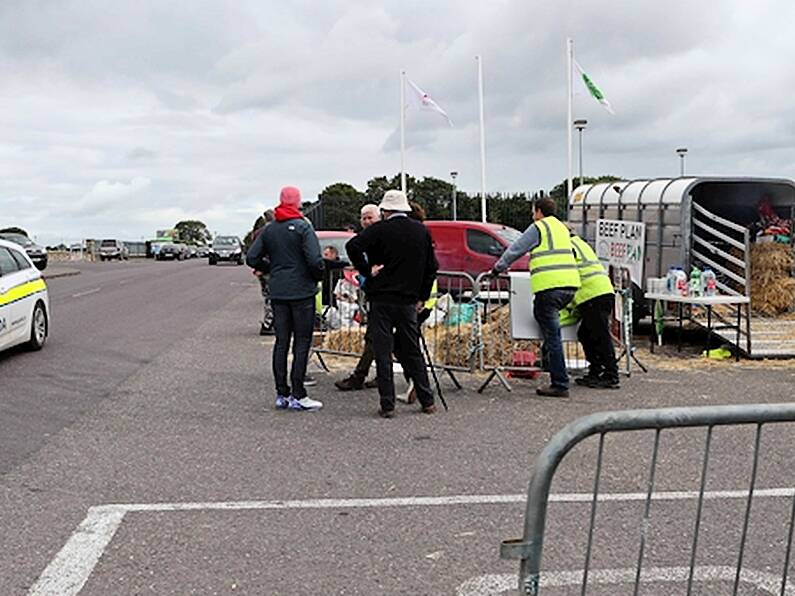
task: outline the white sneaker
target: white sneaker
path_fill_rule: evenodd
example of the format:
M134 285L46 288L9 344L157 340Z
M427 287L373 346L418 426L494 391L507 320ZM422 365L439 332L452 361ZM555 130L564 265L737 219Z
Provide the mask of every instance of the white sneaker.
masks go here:
M299 400L293 397L290 397L289 400L288 408L294 410L318 410L323 407L323 403L317 400L313 400L307 396Z
M401 401L407 403L411 403L411 395L414 388L413 381L410 379L408 383L408 386L405 394L397 394L396 398Z

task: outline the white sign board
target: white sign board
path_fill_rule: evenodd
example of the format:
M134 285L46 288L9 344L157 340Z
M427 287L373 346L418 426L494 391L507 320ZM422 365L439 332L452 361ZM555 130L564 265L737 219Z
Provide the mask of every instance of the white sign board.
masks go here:
M606 267L610 265L628 270L632 281L640 287L643 287L643 274L645 238L645 223L619 220L598 219L596 223L596 232L595 251L599 259Z
M531 290L530 273L526 272L509 272L510 282L510 305L512 338L520 340L541 340L542 336L540 328L533 315L533 295ZM579 324L566 326L561 328L562 341L577 341L577 329Z

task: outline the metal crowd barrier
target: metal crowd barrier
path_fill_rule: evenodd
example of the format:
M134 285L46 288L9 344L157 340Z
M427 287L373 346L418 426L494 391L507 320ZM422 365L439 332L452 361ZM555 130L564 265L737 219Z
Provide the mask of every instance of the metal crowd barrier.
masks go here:
M538 360L541 340L517 340L512 337L510 279L507 275L493 276L488 272L481 273L476 279L464 272L440 271L437 276L436 300L422 329L434 367L445 371L460 389L455 372L483 372L489 375L477 391L482 393L495 377L507 391L513 390L507 376L535 377L543 370ZM322 366L327 369L323 354L357 357L363 352L367 321L367 304L355 271L338 269L327 272L322 288L313 349ZM624 299L622 313L615 325L616 343L626 356L626 375L630 372L631 342L631 302ZM578 341L563 341L565 358L571 370L579 370L585 367L585 356Z
M482 307L483 315L483 325L481 337L479 362L481 371L491 373L477 391L482 392L496 378L506 390L511 391L511 386L504 373L515 375L538 375L543 369L540 359L541 340L518 340L513 338L512 327L512 313L510 277L504 273L496 277L489 272L483 272L476 279L477 294L476 299ZM582 370L586 365L585 357L578 340L563 340L564 357L570 370ZM539 361L532 363L528 362L527 354L538 355Z
M656 430L649 470L644 511L638 532L638 557L635 569L634 594L638 593L650 520L650 505L653 498L661 430L706 427L706 434L701 465L701 474L687 578L687 595L692 593L696 556L698 547L713 428L723 426L756 425L752 464L741 534L737 564L734 572L733 595L738 593L759 462L760 443L763 425L770 423L795 422L795 403L730 406L686 407L649 410L632 410L594 414L578 419L565 427L554 436L537 458L528 490L523 538L503 541L500 552L502 559L520 559L519 593L531 596L539 595L545 527L551 485L558 465L573 448L589 436L599 435L594 482L581 591L584 596L587 590L597 508L605 438L606 433L642 430ZM787 588L795 515L795 495L793 493L780 586L782 595L791 593Z
M331 355L357 357L363 352L367 318L367 310L363 292L359 286L359 279L354 269L329 269L320 285L319 299L316 304L316 315L315 334L313 340L313 350L323 367L328 370L322 355L326 354Z

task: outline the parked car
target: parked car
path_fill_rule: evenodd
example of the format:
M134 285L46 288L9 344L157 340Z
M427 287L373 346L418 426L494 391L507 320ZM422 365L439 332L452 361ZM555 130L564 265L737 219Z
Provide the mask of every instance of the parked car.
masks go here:
M100 242L98 254L101 261L117 259L121 261L129 258L129 250L122 241L115 239L105 239Z
M207 246L199 246L197 249L197 257L200 258L206 258L209 256L210 248Z
M165 243L161 245L159 250L156 255L156 260L177 260L182 261L185 257L185 251L182 245L171 243Z
M448 271L465 272L474 278L480 273L490 270L510 244L521 236L522 232L504 225L471 221L443 221L429 220L424 223L431 234L440 271ZM528 256L523 256L512 264L511 270L528 270Z
M240 239L236 236L217 236L213 241L208 258L209 265L216 265L221 261L233 262L238 265L242 265L244 261L243 248Z
M49 301L47 287L40 272L31 259L20 247L17 243L0 239L0 351L25 343L29 349L36 350L41 349L45 343L49 333L50 320L49 315Z
M332 246L336 248L339 254L340 259L347 260L347 253L345 249L345 245L355 234L351 232L343 231L316 231L316 234L320 243L321 251L327 246Z
M1 233L0 238L14 243L24 248L25 252L30 258L39 271L46 269L48 262L48 253L45 247L38 245L25 235L16 233Z

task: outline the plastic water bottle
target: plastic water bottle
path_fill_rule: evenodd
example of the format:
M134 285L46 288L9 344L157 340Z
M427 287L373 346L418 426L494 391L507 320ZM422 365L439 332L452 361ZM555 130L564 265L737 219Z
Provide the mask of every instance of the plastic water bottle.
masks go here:
M684 271L681 267L677 267L676 272L676 293L682 296L688 296L689 294L688 278Z
M697 297L702 295L701 277L702 273L694 264L690 273L689 286L689 295L692 296Z
M669 269L666 276L666 293L671 295L676 293L676 283L677 279L676 272L676 267L672 265Z
M713 296L717 295L717 283L716 274L708 267L705 268L701 275L701 283L702 291L704 296Z

